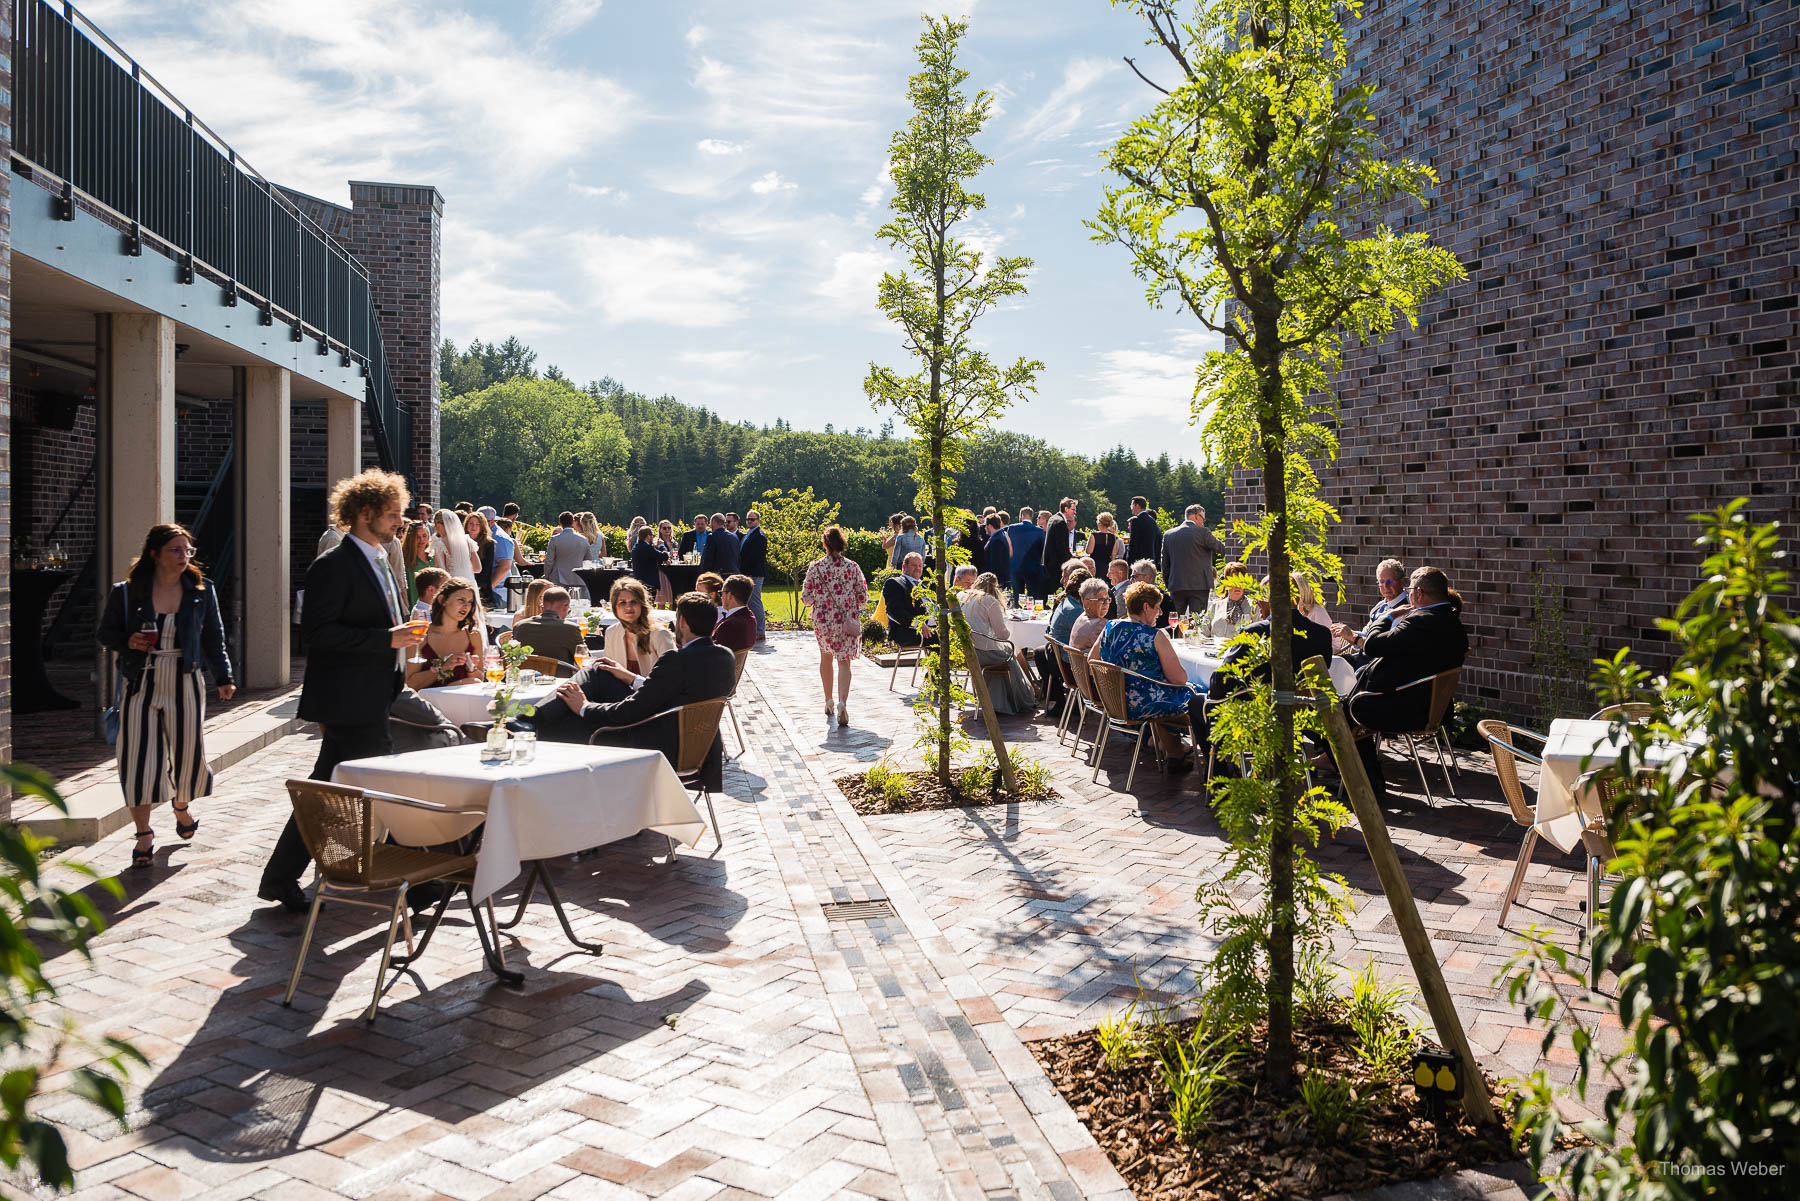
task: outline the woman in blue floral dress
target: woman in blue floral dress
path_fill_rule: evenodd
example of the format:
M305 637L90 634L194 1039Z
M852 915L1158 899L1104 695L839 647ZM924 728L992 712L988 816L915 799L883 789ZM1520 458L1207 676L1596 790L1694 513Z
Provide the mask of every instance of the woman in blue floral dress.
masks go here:
M1126 704L1128 716L1134 721L1183 714L1192 715L1204 699L1204 685L1192 685L1165 632L1155 627L1163 598L1161 591L1147 582L1130 584L1125 593L1126 618L1109 620L1095 647L1094 657L1138 674L1126 676ZM1175 732L1159 724L1154 731L1174 773L1189 770L1192 764Z

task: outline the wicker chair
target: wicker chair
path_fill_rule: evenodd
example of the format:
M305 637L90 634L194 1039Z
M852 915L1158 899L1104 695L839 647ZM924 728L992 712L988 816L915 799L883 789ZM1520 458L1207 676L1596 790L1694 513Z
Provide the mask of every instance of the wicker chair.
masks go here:
M1124 734L1132 731L1136 734L1126 788L1128 793L1133 785L1146 731L1155 726L1187 728L1189 720L1185 714L1135 720L1129 718L1126 696L1126 678L1130 676L1158 683L1165 683L1096 658L1087 664L1093 688L1102 710L1103 722L1100 735L1095 744L1093 780L1096 782L1107 739L1115 729Z
M576 669L573 664L544 655L533 654L525 658L521 665L522 670L534 671L546 676L569 678L576 674Z
M1610 721L1622 716L1628 723L1648 722L1654 715L1654 705L1646 702L1628 702L1604 707L1593 715L1590 720L1602 721Z
M719 737L721 723L729 698L722 697L671 708L627 726L608 727L597 731L590 738L590 743L605 745L605 737L621 730L635 728L673 716L678 720L678 744L674 767L680 781L705 802L715 835L715 855L722 846L722 835L709 789L705 786L702 775L705 760L714 739ZM674 859L676 844L670 837L670 861Z
M1070 646L1068 650L1068 665L1077 696L1078 722L1071 748L1073 755L1080 755L1079 746L1087 718L1091 715L1103 721L1106 716L1095 691L1090 669L1091 661L1087 653ZM1096 741L1091 748L1099 746Z
M744 649L734 651L734 681L732 691L727 700L726 708L731 717L739 748L737 755L741 756L744 752L746 745L735 710L735 697L745 672L750 651Z
M412 950L410 920L405 914L408 889L432 881L471 886L476 862L474 855L453 855L377 842L371 794L359 789L320 781L290 780L287 784L297 827L317 867L318 884L283 1003L291 1006L322 904L328 898L380 909L389 907L363 900L369 893L394 892L384 947L366 1020L373 1023L386 980L397 927L406 920L408 951ZM385 803L408 804L410 799L378 794ZM444 910L440 904L433 926Z
M1573 794L1584 814L1589 807L1578 803L1585 792L1591 791L1595 797L1600 816L1588 816L1581 835L1587 867L1587 899L1585 907L1586 929L1590 935L1595 927L1600 881L1607 875L1606 866L1618 856L1608 826L1607 815L1613 812L1622 796L1628 796L1655 782L1658 774L1652 769L1639 770L1634 780L1622 776L1614 764L1584 774L1574 783Z
M1050 656L1065 686L1066 697L1059 722L1058 731L1059 744L1063 741L1067 727L1067 722L1079 703L1080 699L1072 670L1067 660L1072 651L1069 645L1046 635L1046 645L1050 652Z
M1428 805L1435 806L1435 798L1430 789L1416 744L1419 739L1425 739L1436 749L1439 763L1452 796L1456 796L1454 780L1454 753L1442 724L1449 711L1460 675L1460 667L1406 683L1391 690L1389 695L1418 687L1430 687L1427 719L1422 728L1415 731L1380 731L1381 737L1405 740L1419 772Z
M1495 769L1514 822L1525 829L1515 867L1503 903L1499 924L1504 928L1511 906L1515 901L1539 837L1535 827L1535 809L1526 798L1517 768L1519 760L1542 767L1542 755L1529 752L1516 745L1515 738L1522 737L1535 740L1541 749L1547 736L1495 719L1486 719L1477 723L1478 730L1491 747Z

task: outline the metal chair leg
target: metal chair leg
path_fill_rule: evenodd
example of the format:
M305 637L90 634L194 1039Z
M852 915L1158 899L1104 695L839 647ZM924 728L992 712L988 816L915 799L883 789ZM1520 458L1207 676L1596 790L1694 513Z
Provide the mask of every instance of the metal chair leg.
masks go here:
M1066 696L1059 724L1058 732L1059 744L1063 742L1066 735L1068 722L1077 697L1074 691L1070 690Z
M383 951L379 964L370 1007L364 1019L371 1025L375 1019L380 999L383 992L397 928L404 906L408 885L403 882L396 891L393 911L388 926Z
M1456 762L1454 747L1445 728L1441 724L1437 729L1436 733L1442 748L1443 756L1440 762L1447 762L1449 766L1446 772L1447 780L1453 771L1460 776L1460 769Z
M1112 725L1112 721L1109 715L1103 715L1099 736L1093 745L1092 756L1093 771L1091 777L1091 782L1097 782L1098 775L1104 752L1104 747L1110 736Z
M1139 722L1132 753L1132 761L1128 772L1127 785L1127 792L1131 792L1135 776L1135 772L1141 758L1145 731L1148 727L1149 722Z
M1589 851L1587 855L1587 894L1586 919L1586 932L1591 938L1596 922L1596 914L1597 910L1600 878L1603 873L1601 861Z
M1410 736L1404 736L1407 740L1407 746L1414 760L1421 779L1422 788L1424 789L1428 806L1435 807L1435 799L1429 787L1424 768L1416 747L1416 739Z
M739 746L739 750L733 758L740 757L745 753L746 745L735 710L734 704L728 700L727 711L730 715Z
M1527 828L1523 837L1515 869L1511 877L1498 923L1504 928L1511 906L1515 901L1539 836L1536 828Z
M284 1007L291 1006L301 974L304 961L312 940L323 899L322 884L315 887L315 893L302 939L298 949L287 990L282 1003Z
M703 787L699 790L701 796L705 801L709 815L711 819L716 841L715 854L723 847L722 834L713 804L710 789Z

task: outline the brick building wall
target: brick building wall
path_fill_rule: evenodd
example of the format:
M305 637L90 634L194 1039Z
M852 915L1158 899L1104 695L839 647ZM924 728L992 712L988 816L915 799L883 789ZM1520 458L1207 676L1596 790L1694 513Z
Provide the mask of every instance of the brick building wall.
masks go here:
M419 499L439 500L439 363L437 349L441 336L441 225L443 198L434 187L361 182L352 182L349 208L284 188L300 209L344 243L369 272L389 366L401 402L413 418L412 476ZM365 459L373 463L372 444L365 452Z
M1668 664L1667 642L1652 626L1691 589L1699 561L1687 515L1747 495L1758 518L1800 522L1800 410L1796 407L1800 194L1794 178L1800 131L1794 101L1800 7L1768 0L1530 3L1504 0L1371 0L1352 32L1350 78L1378 86L1373 109L1390 147L1433 164L1441 180L1428 210L1396 209L1390 224L1427 233L1466 264L1469 279L1426 305L1419 328L1347 353L1339 380L1342 456L1325 481L1344 518L1332 544L1345 557L1349 610L1367 611L1376 562L1388 555L1443 566L1464 595L1474 643L1462 687L1494 708L1529 709L1540 692L1531 649L1534 570L1563 585L1569 635L1592 634L1580 658L1629 644L1657 667ZM1261 486L1241 480L1231 506L1253 508Z
M12 426L11 379L11 271L10 204L11 170L0 170L0 544L10 552L0 560L0 760L12 760L11 679L11 549L13 536L10 517L12 488L11 431ZM0 4L0 164L9 164L12 146L12 43L14 10L11 4ZM10 792L0 788L0 821L11 816Z

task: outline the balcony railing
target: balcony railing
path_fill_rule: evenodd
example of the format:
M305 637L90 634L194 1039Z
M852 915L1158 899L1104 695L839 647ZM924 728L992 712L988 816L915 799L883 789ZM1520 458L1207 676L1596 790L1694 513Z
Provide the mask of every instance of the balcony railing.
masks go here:
M40 0L15 0L13 168L57 193L62 217L72 221L77 205L121 229L124 254L141 254L145 245L174 259L184 283L203 275L226 289L228 304L247 303L261 310L263 324L286 323L295 342L313 341L320 355L338 353L344 365L359 364L367 381L367 409L382 466L404 472L410 468L412 416L400 405L387 365L367 271L336 239L309 218L74 7Z

